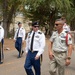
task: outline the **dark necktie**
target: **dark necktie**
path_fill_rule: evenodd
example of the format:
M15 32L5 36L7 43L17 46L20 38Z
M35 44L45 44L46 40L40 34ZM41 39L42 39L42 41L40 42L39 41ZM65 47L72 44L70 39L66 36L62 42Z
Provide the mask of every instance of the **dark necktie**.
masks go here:
M17 38L19 33L20 28L19 28L17 34Z
M35 32L34 32L32 36L31 43L31 47L30 45L31 52L33 49L33 44Z

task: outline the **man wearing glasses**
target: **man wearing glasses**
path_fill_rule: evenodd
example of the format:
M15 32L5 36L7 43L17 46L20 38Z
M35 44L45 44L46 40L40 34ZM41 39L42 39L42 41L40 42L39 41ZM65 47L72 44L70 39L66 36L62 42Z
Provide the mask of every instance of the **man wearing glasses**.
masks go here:
M64 23L61 19L57 19L55 22L55 27L57 31L55 33L54 31L50 39L49 47L49 51L50 65L50 75L64 75L64 73L65 69L64 71L65 64L67 66L71 63L70 58L71 60L72 48L72 39L70 34L68 34L68 46L66 43L66 38L65 38L67 33L65 31L63 28Z
M28 34L26 41L26 56L27 54L25 63L24 67L26 71L27 75L34 75L33 71L32 70L32 65L34 67L35 75L41 75L40 71L41 69L40 64L40 60L41 56L44 51L45 43L45 35L39 30L39 26L38 22L33 22L32 25L32 31L29 33Z

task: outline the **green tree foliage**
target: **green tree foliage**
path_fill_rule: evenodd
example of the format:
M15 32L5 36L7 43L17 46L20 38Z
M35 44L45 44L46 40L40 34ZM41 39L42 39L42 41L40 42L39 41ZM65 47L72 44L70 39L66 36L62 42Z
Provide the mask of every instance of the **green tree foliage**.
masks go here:
M71 2L68 0L27 0L26 4L28 8L27 11L29 12L28 15L29 17L29 15L32 16L32 18L35 13L35 16L36 16L35 12L36 14L36 12L40 14L48 16L46 15L48 15L53 11L63 11L67 12L70 8L71 4L70 6ZM67 10L64 10L65 9ZM31 14L29 14L29 13L30 13Z
M40 21L41 25L45 26L45 28L48 24L49 26L49 28L48 29L52 31L54 26L54 22L56 18L57 18L61 15L66 15L70 12L68 11L71 11L71 6L72 4L73 6L72 1L68 0L27 0L25 7L26 6L25 12L27 12L25 15L30 18L30 19L34 21L35 20L36 20ZM44 24L45 23L47 24Z
M26 16L24 17L28 17L28 18L33 21L37 20L39 21L41 25L47 27L45 26L49 27L48 29L52 31L54 26L54 22L56 18L57 18L61 15L66 17L69 23L71 23L69 22L75 19L75 13L74 15L75 11L75 0L0 0L0 8L2 12L2 14L1 14L3 17L3 24L5 31L5 36L7 37L8 32L10 24L12 21L13 15L17 12L24 12L22 13Z

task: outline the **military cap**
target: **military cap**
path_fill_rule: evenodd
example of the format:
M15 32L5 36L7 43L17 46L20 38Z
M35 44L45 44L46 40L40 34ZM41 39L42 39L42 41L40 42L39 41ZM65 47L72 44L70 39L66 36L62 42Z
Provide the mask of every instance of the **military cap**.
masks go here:
M18 25L23 23L19 22L18 21Z
M32 26L39 26L39 24L36 20L36 22L34 22L33 21Z

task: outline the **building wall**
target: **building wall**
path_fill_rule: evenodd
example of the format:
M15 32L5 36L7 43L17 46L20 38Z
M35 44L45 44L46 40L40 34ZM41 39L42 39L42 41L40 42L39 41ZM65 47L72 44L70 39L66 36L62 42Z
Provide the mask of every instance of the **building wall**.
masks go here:
M28 32L30 31L29 22L29 20L24 21L24 17L23 16L19 14L20 15L18 15L14 18L13 19L13 23L11 23L10 28L9 32L10 31L12 31L14 27L14 29L15 31L18 26L18 22L21 22L27 33Z

